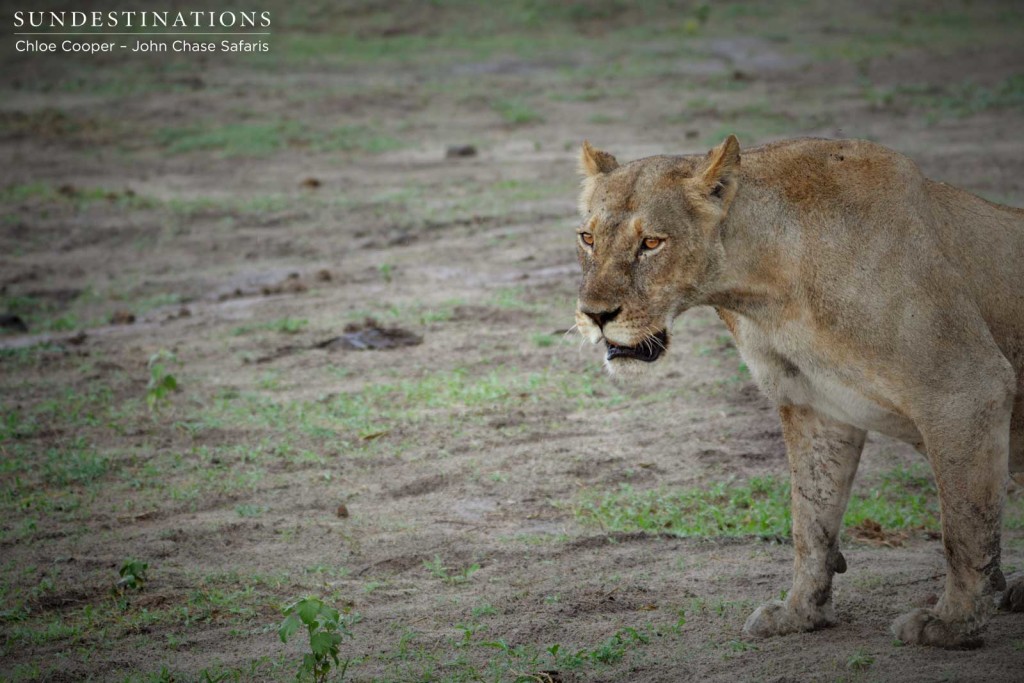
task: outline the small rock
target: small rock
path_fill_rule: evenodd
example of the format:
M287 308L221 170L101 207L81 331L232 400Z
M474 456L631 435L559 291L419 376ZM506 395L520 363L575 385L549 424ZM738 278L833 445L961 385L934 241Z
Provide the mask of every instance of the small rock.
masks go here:
M477 155L477 150L475 146L471 144L462 144L460 145L451 145L447 147L445 156L448 158L459 158L472 157Z
M17 332L28 332L28 326L19 316L9 313L0 314L0 328Z
M340 504L336 511L336 516L339 518L349 518L349 512L347 506L344 504Z
M327 282L331 281L333 277L331 273L328 269L322 269L316 272L315 277L317 281L323 282Z
M308 288L301 280L300 274L296 272L292 272L287 275L285 279L275 284L267 285L261 287L261 294L267 296L281 294L294 294L306 292Z
M300 186L306 188L311 189L315 189L321 187L322 183L320 180L314 177L308 177L301 181Z
M133 324L136 320L135 315L129 311L125 310L116 310L110 317L109 324L116 325L122 325Z
M77 346L83 344L86 340L88 335L83 329L72 336L65 339L66 343Z
M384 350L417 345L423 343L423 338L415 333L399 328L384 328L374 319L368 319L362 324L350 324L345 327L341 336L331 338L315 344L314 347L330 350L338 349L355 350Z

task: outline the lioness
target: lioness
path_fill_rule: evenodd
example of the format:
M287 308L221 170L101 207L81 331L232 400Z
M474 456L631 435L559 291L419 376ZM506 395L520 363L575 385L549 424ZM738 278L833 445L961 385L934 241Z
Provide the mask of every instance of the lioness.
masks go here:
M868 429L911 443L928 456L938 486L947 569L945 591L934 608L914 610L896 619L891 630L903 642L948 647L975 647L999 591L1003 608L1024 611L1024 582L1008 587L1000 568L1000 525L1008 472L1024 472L1024 213L925 178L910 159L868 141L800 139L749 149L741 157L737 138L731 136L705 156L655 156L620 165L613 156L583 143L578 256L583 271L575 320L584 337L606 345L606 365L611 372L630 372L663 358L673 320L693 305L715 306L761 389L778 404L791 472L794 579L786 599L761 605L745 622L747 635L766 636L811 630L836 623L831 594L832 576L847 569L838 544L840 526Z

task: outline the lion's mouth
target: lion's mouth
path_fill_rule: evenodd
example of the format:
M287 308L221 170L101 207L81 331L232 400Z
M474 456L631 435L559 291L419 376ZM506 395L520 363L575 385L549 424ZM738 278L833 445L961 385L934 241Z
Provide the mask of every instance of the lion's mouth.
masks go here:
M668 346L668 333L663 330L654 335L647 337L635 346L618 345L605 340L607 349L606 360L611 361L618 358L628 358L650 363L656 361Z

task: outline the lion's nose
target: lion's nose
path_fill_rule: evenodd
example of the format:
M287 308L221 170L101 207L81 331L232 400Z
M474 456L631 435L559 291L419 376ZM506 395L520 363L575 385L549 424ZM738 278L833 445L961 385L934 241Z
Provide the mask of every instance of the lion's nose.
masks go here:
M596 312L584 309L582 312L591 319L598 325L598 327L603 329L604 325L610 322L616 318L623 308L619 307L615 309L606 311Z

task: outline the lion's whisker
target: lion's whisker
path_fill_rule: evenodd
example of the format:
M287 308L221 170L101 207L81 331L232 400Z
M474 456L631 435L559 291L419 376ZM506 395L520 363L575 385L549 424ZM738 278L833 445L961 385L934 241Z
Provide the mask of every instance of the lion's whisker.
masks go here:
M643 337L637 346L644 348L650 353L653 353L654 345L657 345L662 351L666 350L664 345L657 336L657 334L650 325L645 325L642 330Z

